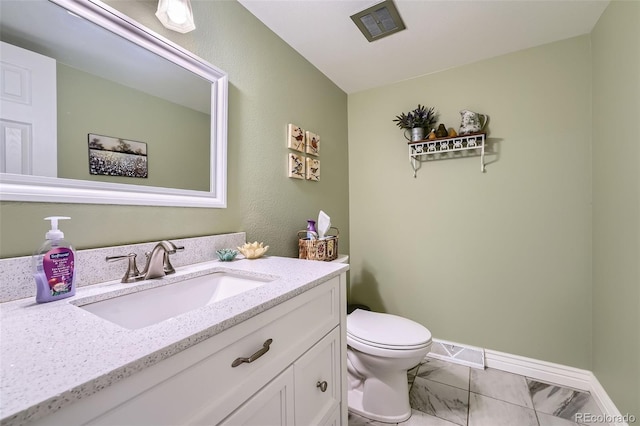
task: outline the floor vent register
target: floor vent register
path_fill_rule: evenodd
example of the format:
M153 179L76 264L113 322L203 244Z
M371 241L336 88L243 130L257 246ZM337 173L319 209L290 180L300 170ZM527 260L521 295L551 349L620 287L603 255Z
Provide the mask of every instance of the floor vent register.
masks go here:
M446 341L433 338L431 351L426 355L429 357L448 361L454 363L460 364L475 368L481 369L485 369L485 356L484 349L476 347Z

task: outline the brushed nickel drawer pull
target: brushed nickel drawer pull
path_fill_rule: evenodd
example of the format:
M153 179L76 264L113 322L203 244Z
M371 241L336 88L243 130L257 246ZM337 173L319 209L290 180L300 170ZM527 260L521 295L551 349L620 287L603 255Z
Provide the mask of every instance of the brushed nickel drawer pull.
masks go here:
M269 339L264 342L263 347L248 358L240 357L234 360L231 366L234 368L244 363L250 363L256 360L270 350L270 346L273 341L272 339Z
M321 381L323 382L318 381L316 385L316 387L320 389L322 393L323 392L326 392L328 384L327 381Z

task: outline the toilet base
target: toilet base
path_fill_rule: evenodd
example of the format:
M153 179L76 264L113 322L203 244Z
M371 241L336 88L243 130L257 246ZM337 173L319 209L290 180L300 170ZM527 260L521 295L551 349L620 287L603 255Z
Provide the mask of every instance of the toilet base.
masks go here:
M371 420L378 421L378 422L395 424L403 422L407 420L411 417L411 410L404 414L395 416L384 416L366 411L363 407L362 400L363 402L363 394L361 390L357 389L348 390L348 411Z
M384 358L367 354L348 347L347 352L347 389L348 407L351 412L372 420L387 423L402 423L411 417L411 409L409 401L409 388L407 376L408 369L418 364L431 347L427 346L415 352L412 357L402 358Z

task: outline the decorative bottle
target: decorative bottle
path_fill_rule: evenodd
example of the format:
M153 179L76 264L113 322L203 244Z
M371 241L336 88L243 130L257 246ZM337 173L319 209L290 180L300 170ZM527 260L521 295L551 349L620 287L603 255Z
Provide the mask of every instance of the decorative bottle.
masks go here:
M307 220L307 233L306 235L307 239L317 239L317 235L316 226L315 228L316 221L314 220Z

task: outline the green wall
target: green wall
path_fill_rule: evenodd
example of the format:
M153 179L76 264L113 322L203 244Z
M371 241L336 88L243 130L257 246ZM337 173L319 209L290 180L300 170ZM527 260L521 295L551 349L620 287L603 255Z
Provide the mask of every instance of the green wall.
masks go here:
M158 1L135 2L110 0L111 5L229 73L228 190L228 209L214 209L5 202L0 203L0 257L7 257L30 254L40 245L47 227L43 217L54 214L71 216L72 220L64 225L65 236L80 249L126 243L241 231L246 231L248 241L262 241L271 246L269 254L297 257L297 231L306 227L306 219L316 217L321 209L328 213L341 232L341 251L349 251L347 125L347 95L235 1L192 1L197 28L194 32L184 35L165 30L154 16ZM310 182L287 178L286 126L290 122L321 135L321 182ZM177 168L173 173L184 173Z
M592 370L622 414L640 415L640 142L640 2L612 1L591 34L362 92L349 96L350 199L351 226L351 300L405 316L427 325L436 337ZM391 120L398 114L414 108L419 103L438 108L447 127L458 127L460 110L466 108L491 115L487 174L479 173L479 158L464 158L423 163L414 180L408 160L408 150L401 132Z
M583 368L591 366L591 320L590 103L590 43L587 35L366 91L349 96L349 136L351 239L351 298L385 311L409 317L428 327L439 338ZM406 141L391 119L413 108L419 103L436 108L447 127L459 128L461 108L489 114L490 149L486 174L481 173L479 157L426 162L413 178Z
M209 191L209 171L210 115L162 99L58 63L57 67L58 107L58 176L65 178ZM148 157L148 178L115 177L89 174L87 139L89 133L147 143Z
M640 139L640 3L614 1L605 11L591 35L593 58L593 297L593 371L623 414L631 413L640 419Z

